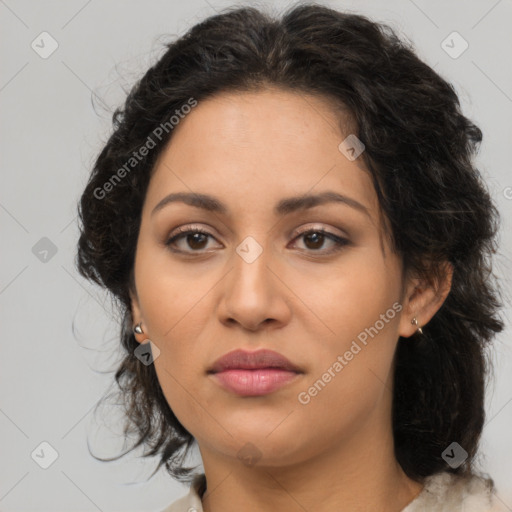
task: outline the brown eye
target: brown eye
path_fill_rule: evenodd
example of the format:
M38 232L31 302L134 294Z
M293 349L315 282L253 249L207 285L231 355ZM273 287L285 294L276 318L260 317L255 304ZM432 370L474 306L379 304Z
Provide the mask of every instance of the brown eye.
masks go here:
M326 236L322 233L316 232L312 232L303 236L306 243L306 246L311 249L319 249L323 246Z
M203 233L194 233L186 235L185 234L185 239L190 247L194 249L203 249L206 244L207 240L207 236Z
M171 236L165 245L169 247L169 249L175 252L199 252L205 249L208 243L208 238L215 238L211 234L200 229L184 229L182 230L178 230L178 235ZM185 247L181 247L175 248L183 239L185 243Z
M341 250L342 248L350 243L347 239L340 237L322 229L310 229L299 234L294 240L302 239L304 240L304 244L309 251L329 254ZM332 243L333 247L330 249L322 251L322 248L327 240Z
M190 226L176 230L177 234L173 234L165 244L171 251L186 254L199 254L207 249L209 239L215 239L212 234L199 228L190 229ZM320 255L328 255L338 251L350 243L347 239L338 236L323 229L310 229L298 234L294 240L304 239L305 252L317 253ZM324 248L329 242L332 248L328 249Z

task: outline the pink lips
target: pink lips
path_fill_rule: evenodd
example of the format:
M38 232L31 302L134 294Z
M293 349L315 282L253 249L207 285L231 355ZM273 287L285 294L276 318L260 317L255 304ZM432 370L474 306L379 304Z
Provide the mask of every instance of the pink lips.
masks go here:
M268 394L280 388L303 373L300 369L279 353L269 350L264 349L254 352L249 352L241 350L232 351L217 360L208 372L223 387L239 395L246 396L255 396Z

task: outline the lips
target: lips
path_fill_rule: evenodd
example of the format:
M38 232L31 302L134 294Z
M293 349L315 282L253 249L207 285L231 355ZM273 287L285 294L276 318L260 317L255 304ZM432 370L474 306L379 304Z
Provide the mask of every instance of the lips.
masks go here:
M227 353L216 361L208 371L209 377L227 391L241 397L260 397L271 394L301 378L304 372L282 355L270 350L262 349L255 352L249 352L242 350L237 350Z
M303 373L300 368L291 362L283 355L271 350L263 349L254 352L250 352L239 349L230 352L224 355L220 358L209 368L208 373L217 373L229 370L252 370L274 368L299 373Z

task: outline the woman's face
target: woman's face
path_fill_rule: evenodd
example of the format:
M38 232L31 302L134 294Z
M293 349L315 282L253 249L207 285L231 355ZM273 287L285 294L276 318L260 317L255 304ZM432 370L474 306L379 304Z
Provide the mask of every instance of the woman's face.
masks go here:
M202 453L235 458L249 451L262 465L277 466L303 461L335 446L347 445L358 436L389 432L393 356L399 335L410 336L416 329L401 311L401 262L382 233L374 187L359 158L351 161L339 147L349 133L339 133L338 121L327 103L315 97L272 89L254 93L225 93L199 103L174 129L172 140L159 158L147 192L136 253L135 278L137 295L133 297L133 316L160 351L154 363L166 400L181 423L197 440ZM252 352L264 348L281 353L301 370L274 391L247 396L221 386L219 378L207 372L219 357L237 348ZM214 211L180 201L170 201L159 208L154 208L171 193L207 195L223 208ZM302 208L293 208L291 198L329 194L346 197L343 201L305 202ZM183 235L167 246L179 229L208 233Z

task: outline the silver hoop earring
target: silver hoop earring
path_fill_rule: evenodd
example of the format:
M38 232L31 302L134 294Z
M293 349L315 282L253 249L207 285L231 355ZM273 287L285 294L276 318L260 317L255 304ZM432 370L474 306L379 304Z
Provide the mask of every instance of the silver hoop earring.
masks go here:
M411 321L411 325L412 324L417 326L417 332L420 332L418 333L423 334L422 328L418 325L418 322L415 316Z
M133 329L134 333L137 334L143 334L143 331L141 326L142 324L142 322L138 323L140 324L135 325L135 327Z

